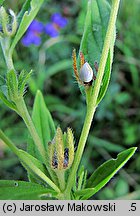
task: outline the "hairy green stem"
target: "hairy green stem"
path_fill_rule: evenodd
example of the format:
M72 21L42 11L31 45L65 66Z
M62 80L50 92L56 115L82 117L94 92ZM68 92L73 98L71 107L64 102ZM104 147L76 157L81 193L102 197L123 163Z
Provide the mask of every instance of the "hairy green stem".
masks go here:
M95 111L96 107L91 107L93 106L88 105L87 111L85 119L83 128L81 134L80 139L78 144L78 148L76 153L73 165L69 176L66 189L65 193L68 194L69 194L71 189L73 185L74 180L74 176L75 176L83 153L86 141L88 136L92 121Z
M89 132L93 117L96 109L97 101L101 85L104 72L106 64L107 58L109 51L112 38L114 32L117 15L119 7L120 0L113 0L112 5L109 23L105 39L101 57L100 62L99 68L95 84L94 88L87 106L87 111L84 124L81 135L78 145L78 148L75 157L74 162L72 167L71 172L68 179L67 186L65 192L65 194L69 195L74 182L74 177L76 174L84 149Z
M64 170L56 170L56 174L58 178L59 184L61 191L64 191L65 187L65 175Z
M10 44L10 39L8 38L3 38L5 39L1 39L1 45L3 53L6 63L8 70L14 69L14 66L12 56L9 50Z

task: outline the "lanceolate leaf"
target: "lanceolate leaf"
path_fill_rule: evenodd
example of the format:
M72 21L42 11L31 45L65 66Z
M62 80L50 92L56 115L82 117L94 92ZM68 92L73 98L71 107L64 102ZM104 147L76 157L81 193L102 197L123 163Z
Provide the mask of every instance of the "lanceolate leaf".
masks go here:
M94 66L94 62L97 61L99 64L103 47L107 29L110 15L111 8L107 0L95 0L97 1L92 0L90 9L91 11L91 26L90 30L88 34L87 43L87 55L89 63L93 66L92 67Z
M37 131L40 138L41 138L42 144L45 148L47 153L48 142L52 140L54 138L55 132L55 126L53 120L49 111L46 106L42 93L39 91L37 91L33 108L32 119ZM28 140L28 149L27 149L30 154L41 161L42 160L39 155L38 150L35 145L31 137ZM48 160L47 168L54 182L56 180L54 175L50 169L49 166L49 162ZM34 182L34 180L32 175L29 175L30 180Z
M119 171L119 169L123 167L128 160L132 157L135 152L137 148L133 147L129 149L124 151L119 154L118 155L117 159L112 159L104 163L98 168L95 171L87 181L86 188L91 188L93 189L93 193L88 196L86 194L81 198L83 199L87 199L96 193L103 187L104 187L107 182Z
M41 200L42 197L46 197L46 199L51 199L51 197L57 195L57 194L54 190L48 189L38 184L21 181L16 181L10 180L12 181L4 180L0 180L0 200Z
M99 65L101 56L107 29L110 16L111 8L111 7L107 0L92 0L90 1L89 1L86 19L85 23L85 27L83 37L81 42L80 49L84 54L86 61L88 61L92 67L93 69L94 67L95 60ZM97 102L97 104L102 100L103 96L104 96L108 86L110 78L111 68L113 58L113 54L115 38L115 28L114 30L114 35L112 35L112 39L110 47L110 52L107 54L108 56L104 73L104 78L103 76L102 84ZM93 87L95 82L96 81L93 81ZM94 71L96 73L95 68ZM81 90L83 92L82 87Z
M35 17L44 1L45 0L32 0L30 1L26 1L25 5L24 6L20 15L19 20L20 22L20 18L21 20L21 21L19 24L18 30L11 45L10 52L12 53L16 45L26 31L29 26ZM30 2L30 6L29 8L29 4ZM21 18L21 16L23 18L21 19ZM27 8L27 11L25 11L26 10ZM24 14L24 10L25 12Z
M32 116L32 119L36 128L37 131L42 141L43 146L44 144L46 151L47 149L47 143L53 139L55 134L55 128L53 120L49 111L47 108L45 103L41 92L39 91L38 90L35 99ZM34 156L39 159L39 155L38 155L36 147L31 139L30 138L28 148L28 152Z

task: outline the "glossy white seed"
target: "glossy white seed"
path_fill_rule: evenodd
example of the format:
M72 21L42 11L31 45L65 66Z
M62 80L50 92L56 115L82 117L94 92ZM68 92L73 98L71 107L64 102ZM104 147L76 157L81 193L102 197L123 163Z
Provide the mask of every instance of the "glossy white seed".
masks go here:
M92 81L93 77L93 71L89 64L86 62L82 67L80 70L80 74L79 74L81 81L88 83L88 82Z

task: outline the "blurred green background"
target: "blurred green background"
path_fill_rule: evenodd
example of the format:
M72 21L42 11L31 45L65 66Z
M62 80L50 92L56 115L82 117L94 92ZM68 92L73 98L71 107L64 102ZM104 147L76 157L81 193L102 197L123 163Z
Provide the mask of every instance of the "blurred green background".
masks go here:
M117 154L123 150L133 146L137 146L138 150L135 155L125 166L108 184L105 188L98 192L94 199L140 199L140 156L139 152L140 146L140 42L140 30L139 26L140 20L140 0L133 0L133 2L126 0L122 0L117 25L117 36L111 81L106 96L99 106L92 125L82 161L89 173L91 173L102 163L112 157L115 158ZM58 12L68 19L68 24L64 29L60 30L60 34L57 38L52 38L46 35L42 35L42 44L38 47L32 45L28 47L24 47L20 42L14 55L15 68L19 71L24 68L29 71L33 68L34 72L29 83L28 90L25 97L29 110L31 111L36 91L39 88L44 94L46 103L55 121L56 125L60 125L64 131L68 125L72 127L74 132L76 145L77 144L84 120L85 112L85 100L80 92L73 76L71 53L74 47L78 50L85 22L86 4L87 0L52 0L47 0L44 4L37 16L38 20L44 23L49 22L52 14ZM24 124L18 116L3 105L0 100L0 126L11 139L21 148L26 149L26 142L28 134ZM27 180L26 172L20 164L16 156L0 141L0 179ZM7 0L5 4L7 8L11 8L17 13L24 1L12 0ZM2 53L0 48L0 74L4 75L6 68Z

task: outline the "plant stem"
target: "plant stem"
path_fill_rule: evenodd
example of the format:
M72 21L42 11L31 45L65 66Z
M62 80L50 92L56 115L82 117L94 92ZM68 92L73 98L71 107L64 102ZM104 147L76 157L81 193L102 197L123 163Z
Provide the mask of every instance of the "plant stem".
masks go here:
M61 191L64 191L65 187L65 175L64 170L56 170L56 174L58 178L59 184Z
M74 162L72 167L71 172L69 176L67 186L65 192L65 194L69 194L73 185L76 174L83 152L86 142L90 128L92 121L96 108L97 104L97 100L101 85L104 72L106 64L107 58L109 51L110 45L114 31L117 16L120 0L113 0L110 17L109 23L105 39L101 57L100 62L99 68L95 84L93 91L87 105L87 111L84 124L81 135L78 145L78 148L75 157Z
M44 163L46 164L47 160L46 152L45 148L42 143L40 138L33 123L28 111L25 103L23 97L20 97L19 99L15 101L18 111L18 114L21 116L25 123L33 139L36 146L39 151L40 154L42 158Z
M14 69L14 66L12 56L10 50L9 52L10 43L10 39L8 38L3 38L5 39L1 39L1 45L4 56L8 70Z
M93 107L89 104L88 106L86 115L83 128L81 134L80 139L78 144L78 148L76 153L73 165L69 176L67 185L66 189L66 193L69 193L73 185L74 180L74 176L75 176L83 153L85 145L89 132L93 117L93 116L95 112L96 107Z

